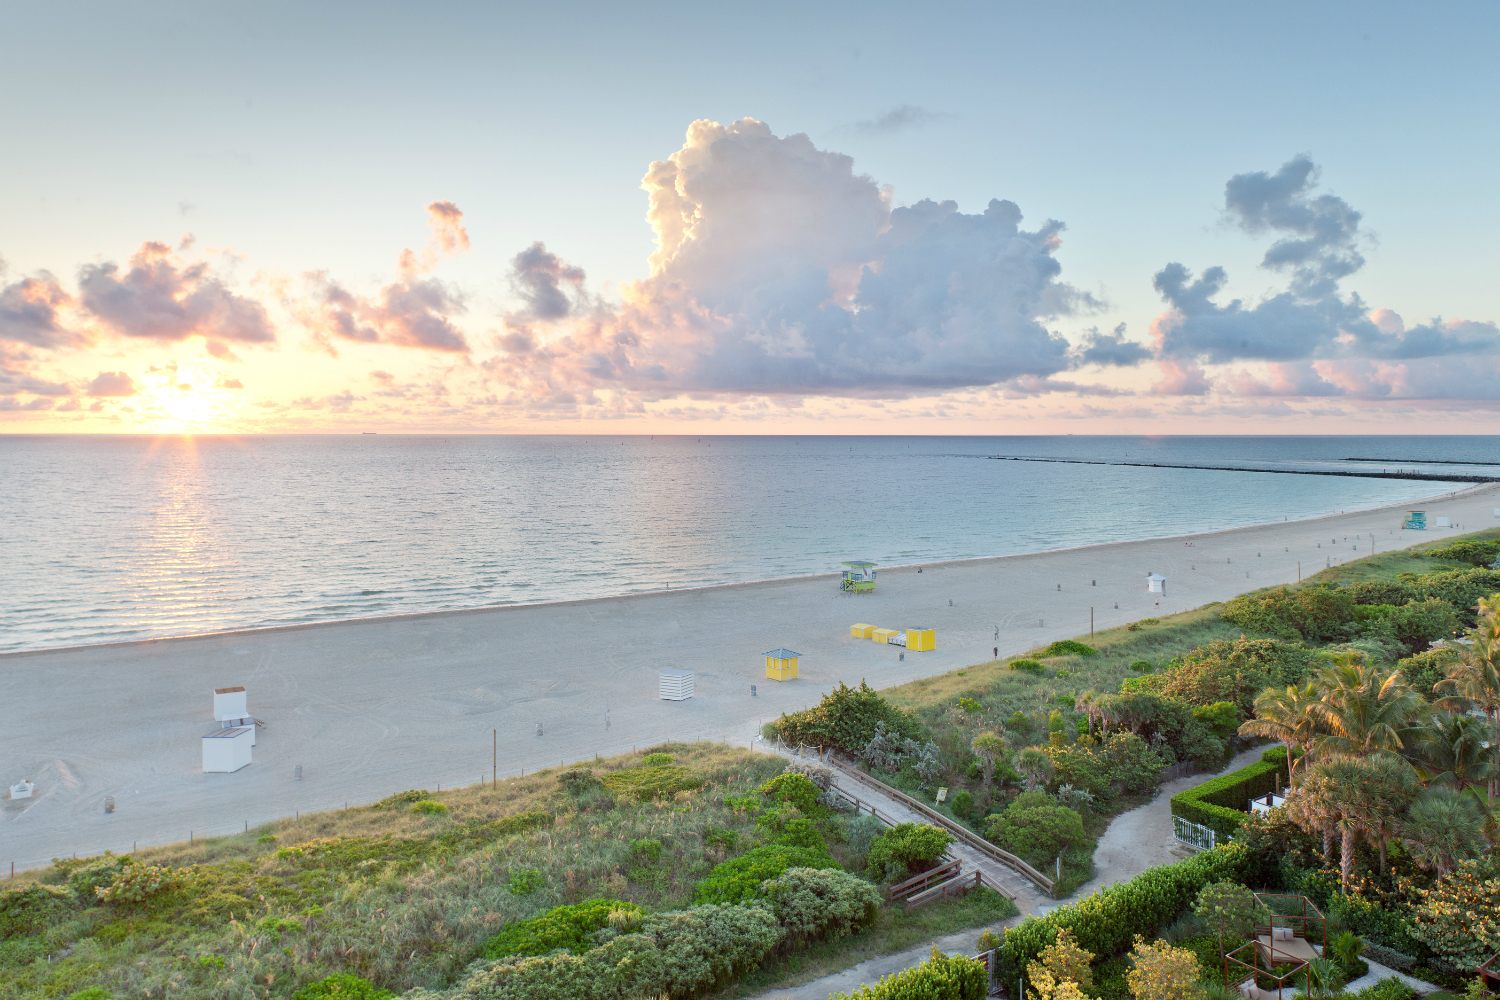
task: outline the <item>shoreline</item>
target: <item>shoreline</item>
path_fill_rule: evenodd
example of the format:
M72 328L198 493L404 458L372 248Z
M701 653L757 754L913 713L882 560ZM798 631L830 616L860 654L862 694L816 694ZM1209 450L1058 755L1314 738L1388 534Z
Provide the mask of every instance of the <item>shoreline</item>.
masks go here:
M838 579L838 572L772 578L590 597L372 615L206 631L176 635L0 650L0 665L11 658L139 645L154 645L206 639L325 628L368 623L393 622L419 618L512 612L536 608L570 607L601 602L650 599L666 595ZM1498 479L1469 484L1466 488L1394 504L1336 512L1295 520L1259 522L1185 534L1154 536L1000 555L976 556L915 563L882 565L882 573L921 568L941 569L970 564L1021 559L1110 548L1118 545L1202 538L1211 539L1224 534L1281 525L1306 525L1325 519L1387 510L1410 509L1413 505L1460 498L1496 486ZM1004 459L1022 461L1055 461L1026 459ZM1135 464L1131 463L1081 463L1086 464ZM1275 470L1241 470L1258 472Z
M874 594L838 592L831 574L530 605L420 613L0 654L0 784L36 781L32 799L0 801L0 840L19 870L47 864L48 859L241 831L295 813L366 804L404 788L454 787L667 741L724 740L748 747L764 721L811 705L838 683L891 687L1075 636L1141 619L1186 611L1252 590L1316 573L1315 560L1343 561L1369 554L1369 534L1385 552L1489 527L1500 484L1431 497L1426 509L1451 516L1465 528L1403 533L1392 513L1412 503L1185 535L883 569ZM210 712L213 688L244 685L250 713L264 720L250 764L235 773L203 773L199 738L216 727ZM937 649L913 653L849 636L854 622L936 628ZM766 679L762 651L780 647L801 651L800 679L781 682ZM692 669L697 681L690 701L660 700L657 674L669 668ZM1142 579L1148 571L1168 577L1167 594L1147 593ZM104 813L104 796L116 796L116 812Z

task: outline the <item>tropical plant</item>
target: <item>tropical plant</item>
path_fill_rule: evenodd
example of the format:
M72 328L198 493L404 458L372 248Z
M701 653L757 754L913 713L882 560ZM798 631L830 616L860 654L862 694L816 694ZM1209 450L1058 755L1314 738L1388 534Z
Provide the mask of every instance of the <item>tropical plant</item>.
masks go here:
M1009 743L1004 737L992 732L981 732L974 737L971 743L972 750L983 766L983 789L987 806L991 797L993 774L996 763L1005 759L1009 754Z
M917 874L933 866L955 839L948 831L928 824L900 823L885 831L872 843L867 858L867 863L872 873L889 877L894 873L904 879L907 874Z
M1197 995L1201 989L1198 984L1200 969L1196 954L1185 948L1175 947L1162 940L1149 944L1138 933L1130 957L1132 965L1126 977L1131 994L1138 1000L1187 1000Z
M1434 870L1440 875L1447 875L1463 860L1481 856L1489 847L1484 834L1486 814L1475 796L1461 793L1450 787L1438 785L1429 787L1410 807L1402 823L1403 842L1415 861L1424 868Z
M1341 887L1347 894L1352 879L1355 847L1358 836L1363 835L1379 850L1383 872L1386 858L1386 840L1394 835L1402 813L1418 791L1419 781L1406 762L1391 755L1379 754L1364 758L1340 754L1320 761L1310 767L1288 802L1288 816L1306 831L1323 833L1326 853L1335 830L1340 834L1342 843L1340 855Z
M1316 719L1311 708L1319 699L1318 689L1311 681L1300 687L1267 688L1254 700L1254 717L1241 724L1238 731L1242 735L1262 736L1280 741L1287 749L1292 769L1296 766L1296 754L1306 750L1316 735Z
M1485 790L1500 770L1495 761L1494 748L1500 744L1500 729L1494 722L1462 712L1435 714L1418 733L1413 755L1424 780L1430 785L1447 785L1460 792L1468 792L1486 815L1492 815Z
M1344 970L1338 962L1328 957L1318 957L1309 961L1309 971L1315 988L1314 995L1320 997L1334 997L1340 990L1346 981Z
M1454 870L1428 889L1420 891L1421 901L1411 913L1411 934L1439 955L1461 969L1472 969L1500 950L1500 860L1490 855L1473 861L1460 861Z
M1500 593L1478 600L1477 626L1467 633L1469 643L1461 647L1462 659L1448 667L1448 676L1435 685L1435 692L1441 696L1437 704L1462 711L1471 708L1480 709L1495 725L1500 726ZM1497 796L1500 773L1492 772L1488 777L1488 790L1491 800ZM1500 765L1500 741L1491 741L1491 762Z
M1193 912L1219 940L1221 951L1225 948L1227 938L1247 938L1266 910L1250 889L1233 881L1218 881L1206 886L1199 892Z
M1077 945L1071 930L1065 928L1058 931L1054 942L1041 950L1037 960L1028 964L1027 976L1036 984L1044 974L1049 974L1058 981L1070 981L1085 989L1093 985L1091 964L1097 956Z
M1041 750L1035 747L1029 747L1022 750L1017 759L1017 768L1025 776L1028 790L1034 790L1049 781L1053 770L1053 764L1051 758Z
M986 838L1035 865L1047 865L1068 847L1086 843L1088 838L1079 814L1070 808L1058 805L1044 791L1024 792L1010 803L1004 811L989 818L985 833Z
M1357 652L1338 656L1333 665L1319 672L1314 682L1322 697L1311 708L1320 728L1312 746L1318 755L1333 753L1367 754L1377 750L1402 750L1411 734L1411 723L1426 704L1407 684L1399 671L1384 672L1367 662Z
M1328 942L1327 952L1336 959L1349 977L1354 979L1354 972L1358 970L1361 964L1360 957L1366 946L1364 939L1350 930L1344 930Z

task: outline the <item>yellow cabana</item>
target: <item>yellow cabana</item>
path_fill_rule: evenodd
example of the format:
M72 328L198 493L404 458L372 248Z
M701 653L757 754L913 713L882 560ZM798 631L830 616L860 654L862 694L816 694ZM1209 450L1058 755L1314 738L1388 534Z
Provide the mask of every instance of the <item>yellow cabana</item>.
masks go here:
M766 678L782 681L797 678L800 653L784 648L780 648L765 652Z
M911 651L929 651L935 649L935 630L931 628L910 628L906 628L906 648Z
M850 633L852 637L868 639L875 626L862 623L851 625Z

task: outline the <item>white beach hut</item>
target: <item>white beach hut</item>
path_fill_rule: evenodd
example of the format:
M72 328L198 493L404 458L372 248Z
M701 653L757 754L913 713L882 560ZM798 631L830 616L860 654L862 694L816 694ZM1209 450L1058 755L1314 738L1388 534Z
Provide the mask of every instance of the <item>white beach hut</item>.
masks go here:
M1154 573L1147 574L1148 592L1165 594L1165 588L1166 578L1160 574Z
M234 772L252 762L253 726L224 728L205 735L202 739L202 764L204 772Z
M694 689L694 672L686 669L662 670L659 675L659 697L663 700L672 700L677 701L690 699L693 695Z
M250 731L250 745L255 745L255 721L248 711L246 690L243 686L214 689L214 719L227 728L248 727Z
M19 799L32 797L35 787L34 783L27 779L23 779L22 781L10 787L10 795L12 799Z

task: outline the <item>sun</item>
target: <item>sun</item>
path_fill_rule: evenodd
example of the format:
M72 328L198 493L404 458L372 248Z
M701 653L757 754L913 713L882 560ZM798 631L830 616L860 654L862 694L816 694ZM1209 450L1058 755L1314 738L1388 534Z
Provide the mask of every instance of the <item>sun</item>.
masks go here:
M222 386L222 380L211 370L190 364L179 366L175 362L149 371L143 379L139 402L142 418L159 430L187 434L216 430L233 423L240 414L238 393Z

